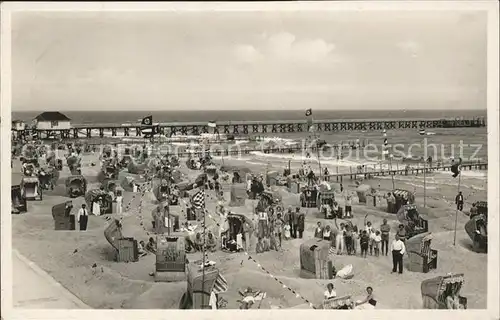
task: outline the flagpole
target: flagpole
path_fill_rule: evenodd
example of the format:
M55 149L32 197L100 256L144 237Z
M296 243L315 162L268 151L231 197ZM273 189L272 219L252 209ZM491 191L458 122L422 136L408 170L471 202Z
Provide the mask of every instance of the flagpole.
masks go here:
M393 190L395 189L394 174L392 171L391 174L392 186ZM392 170L392 154L390 154L389 157L390 170Z
M314 125L314 119L312 115L311 114L312 120L312 128L314 133L315 145L317 153L318 164L319 170L319 184L322 180L322 170L320 158L320 152L316 133L316 129Z
M388 142L386 130L384 129L383 135L384 137L384 145L383 154L387 153L389 157L389 172L391 176L392 188L395 189L394 175L392 171L392 160L393 156L392 153L389 152L388 147Z
M205 256L206 252L206 235L205 237L206 229L206 216L205 207L206 209L205 200L205 195L204 186L202 186L203 196L203 208L202 206L203 213L203 248L202 253L203 251L202 266L202 301L201 305L203 309L204 307L205 303L205 290L204 292L205 286L205 281L204 283L205 277L205 266L206 260Z
M426 167L427 169L426 162L428 161L424 161L424 193L423 198L424 196L423 203L425 209L426 206Z
M454 236L453 244L455 247L456 243L457 228L458 218L458 206L457 204L455 218ZM460 192L461 180L461 172L459 171L458 189L458 193Z
M222 147L221 157L222 164L224 167L224 151L225 151ZM218 143L221 144L221 146L222 146L220 136L219 130L218 132L217 130L217 135Z

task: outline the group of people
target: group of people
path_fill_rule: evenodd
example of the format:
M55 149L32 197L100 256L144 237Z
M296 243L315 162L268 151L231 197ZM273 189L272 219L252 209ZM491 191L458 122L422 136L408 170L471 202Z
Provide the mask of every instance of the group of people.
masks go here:
M275 206L270 206L265 210L257 212L257 224L256 226L258 242L265 246L263 239L269 238L271 249L278 250L282 247L282 240L298 239L302 239L305 227L305 215L297 206L294 211L291 206L285 211L283 213L283 208L279 205Z
M393 272L403 273L402 263L403 255L405 251L405 243L406 235L404 225L400 225L393 241L389 247L390 231L392 229L385 218L377 230L370 221L366 221L366 216L363 229L359 229L350 223L341 223L339 227L335 218L335 230L329 225L323 226L321 222L318 222L313 237L332 242L330 246L336 249L336 254L340 255L344 254L351 255L355 255L359 253L361 257L365 258L369 255L375 257L379 257L380 255L387 256L389 251L391 252L394 264Z
M323 213L326 219L333 219L337 218L342 219L353 219L352 204L352 195L345 195L345 206L343 211L339 204L336 200L331 199L331 201L327 201L323 202L320 206L320 212Z
M374 296L372 287L368 286L366 289L366 296L364 299L358 300L350 304L345 304L337 308L339 309L373 309L377 305L377 301ZM324 293L324 300L328 301L337 298L337 294L333 283L327 283L327 289Z

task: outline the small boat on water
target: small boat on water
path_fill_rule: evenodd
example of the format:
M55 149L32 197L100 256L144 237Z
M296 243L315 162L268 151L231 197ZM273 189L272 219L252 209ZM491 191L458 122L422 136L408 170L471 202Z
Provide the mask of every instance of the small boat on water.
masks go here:
M425 129L421 129L419 132L420 135L426 135L426 130Z

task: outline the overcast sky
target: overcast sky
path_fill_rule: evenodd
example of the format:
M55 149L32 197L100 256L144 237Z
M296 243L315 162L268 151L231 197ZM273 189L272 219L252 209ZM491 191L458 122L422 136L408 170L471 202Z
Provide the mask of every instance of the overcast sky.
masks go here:
M172 109L293 109L311 107L317 109L434 108L486 109L486 16L480 13L462 12L265 12L175 13L171 12L113 13L12 13L12 67L13 110L59 110Z

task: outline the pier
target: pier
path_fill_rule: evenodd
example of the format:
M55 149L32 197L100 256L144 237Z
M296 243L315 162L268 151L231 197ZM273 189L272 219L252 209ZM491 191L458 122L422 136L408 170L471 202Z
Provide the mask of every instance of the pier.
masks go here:
M350 172L346 173L337 173L329 174L328 176L322 175L323 178L327 178L331 181L332 177L338 182L342 182L344 178L348 178L351 180L356 180L359 176L365 179L369 179L373 177L402 175L407 176L414 176L426 173L431 173L437 171L451 171L451 164L445 165L438 165L430 166L420 163L416 166L406 165L408 166L401 166L401 164L395 163L394 165L383 170L379 164L380 169L375 165L371 167L364 166L361 170L355 172L351 166L350 168ZM461 164L461 171L482 170L488 170L488 163L482 161L480 162L466 162Z
M205 122L194 122L188 123L180 122L159 124L161 135L169 137L176 135L220 134L233 135L243 135L291 133L307 133L311 125L305 120L291 120L289 121L242 121L218 122L216 127L212 128ZM381 130L415 130L445 128L486 127L486 120L482 117L472 119L423 119L401 120L315 120L313 124L316 132L376 131ZM75 125L68 129L55 130L45 129L30 129L18 130L12 128L14 138L19 138L25 136L31 136L36 139L53 139L57 138L68 139L87 139L95 137L117 137L142 137L141 127L139 124L126 126L114 125Z

